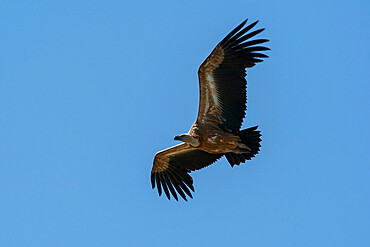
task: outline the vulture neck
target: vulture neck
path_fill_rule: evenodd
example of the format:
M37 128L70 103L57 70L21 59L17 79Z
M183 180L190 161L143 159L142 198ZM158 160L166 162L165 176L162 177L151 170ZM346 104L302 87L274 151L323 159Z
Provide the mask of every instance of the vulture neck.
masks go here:
M198 147L200 145L200 141L196 138L188 134L183 134L174 138L176 139L174 140L179 140L188 144L192 146L193 147Z

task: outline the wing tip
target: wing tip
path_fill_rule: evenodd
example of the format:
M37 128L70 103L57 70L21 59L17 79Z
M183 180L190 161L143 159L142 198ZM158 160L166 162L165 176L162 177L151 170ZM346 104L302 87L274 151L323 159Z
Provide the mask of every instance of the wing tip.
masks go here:
M151 184L153 190L155 187L155 173L152 172L151 175Z
M188 189L188 188L192 191L194 192L194 188L191 182L189 181L185 181L182 177L181 181L181 185L174 179L172 175L167 173L168 172L152 172L151 177L151 181L152 189L156 189L154 188L157 187L159 197L160 196L162 196L162 190L166 196L168 200L171 200L171 195L176 201L180 201L177 199L179 199L177 194L179 194L184 201L188 202L188 200L186 196L187 195L192 199L194 198L193 197L191 193ZM191 179L190 175L186 174L190 177ZM192 183L192 178L191 181ZM185 184L182 183L184 182Z
M237 33L244 27L248 20L248 18L245 19L245 20L236 27L227 35L223 38L219 44L222 45L228 42L229 39L231 38Z

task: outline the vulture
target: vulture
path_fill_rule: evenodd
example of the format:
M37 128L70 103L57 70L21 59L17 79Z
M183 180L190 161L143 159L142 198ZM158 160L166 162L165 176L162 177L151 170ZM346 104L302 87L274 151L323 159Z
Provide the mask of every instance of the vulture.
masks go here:
M263 31L265 29L251 30L259 21L254 22L246 26L248 18L230 32L214 49L198 69L199 87L200 93L199 106L197 118L188 133L175 136L173 140L178 140L182 143L156 153L151 172L151 182L153 190L156 186L160 196L163 190L169 200L172 195L176 201L180 195L187 202L187 196L193 199L191 191L194 192L193 181L189 173L203 168L210 165L224 156L232 167L251 159L260 151L261 134L257 126L242 130L241 127L246 109L246 68L251 68L268 56L260 52L270 50L270 48L260 45L270 40L264 39L251 39Z

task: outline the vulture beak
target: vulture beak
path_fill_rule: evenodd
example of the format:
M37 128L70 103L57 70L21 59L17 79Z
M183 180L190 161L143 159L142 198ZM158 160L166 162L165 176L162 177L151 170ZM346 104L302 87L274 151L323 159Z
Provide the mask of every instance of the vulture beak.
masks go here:
M174 139L175 140L180 140L180 137L179 136L175 136Z

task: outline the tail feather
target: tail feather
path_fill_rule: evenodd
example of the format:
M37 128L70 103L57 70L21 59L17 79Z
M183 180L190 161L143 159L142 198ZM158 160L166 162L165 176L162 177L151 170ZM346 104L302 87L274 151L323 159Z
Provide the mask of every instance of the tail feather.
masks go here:
M241 163L243 163L247 160L249 160L255 156L260 150L261 144L260 145L261 139L261 135L260 131L257 130L258 126L256 126L243 130L238 133L238 135L244 144L248 146L251 150L250 152L241 154L229 153L225 154L226 157L231 166L238 165Z

